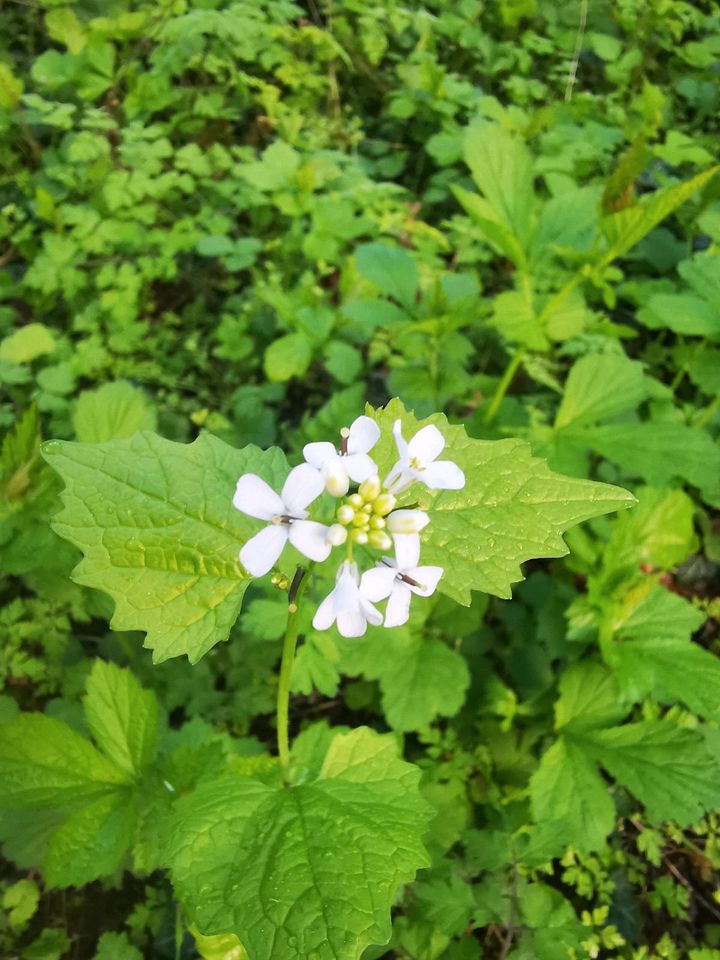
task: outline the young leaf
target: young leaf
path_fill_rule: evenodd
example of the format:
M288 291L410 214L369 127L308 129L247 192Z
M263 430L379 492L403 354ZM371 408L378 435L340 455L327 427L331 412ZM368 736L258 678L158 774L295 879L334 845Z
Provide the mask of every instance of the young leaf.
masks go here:
M429 864L421 839L433 812L418 793L419 770L399 759L392 738L361 728L333 738L318 779L287 788L274 787L233 774L200 785L194 793L180 799L165 833L165 850L176 890L191 919L204 934L235 932L252 960L297 960L298 956L326 960L357 960L367 944L387 942L391 934L390 908L399 885L412 880L417 869Z
M84 702L85 715L94 739L103 752L120 768L132 776L139 774L153 761L158 736L159 714L157 701L153 691L143 689L131 673L116 666L98 659L94 663L87 685L87 692Z
M720 164L702 172L689 180L656 192L647 201L641 202L604 218L601 223L608 247L600 259L600 266L605 266L622 256L639 243L641 239L705 185L720 169Z
M409 309L413 308L418 284L417 267L411 255L401 248L391 247L381 243L370 243L359 246L356 255L358 270L384 293L395 298L401 305Z
M634 497L623 489L596 482L567 478L550 471L546 463L533 457L527 444L518 440L485 441L468 438L463 427L450 425L441 413L419 421L395 398L384 409L368 411L381 427L383 435L371 453L383 478L398 458L392 431L393 422L400 418L406 441L428 422L438 426L447 442L440 458L452 460L465 472L465 487L457 491L431 491L416 483L406 495L431 515L432 521L423 532L423 563L442 566L445 572L437 588L460 603L470 604L472 590L479 590L509 599L511 583L523 578L518 565L531 558L564 556L568 551L561 534L576 523L632 505Z
M533 817L538 823L562 821L566 828L566 844L576 846L582 853L600 848L613 827L615 816L615 809L608 789L594 763L577 744L561 736L543 755L540 765L530 780L530 794Z
M622 412L636 408L646 395L642 364L619 354L590 354L575 362L567 378L562 400L556 414L555 429L590 423L613 417Z
M43 446L43 455L65 481L62 511L54 518L53 529L85 553L72 577L79 583L107 592L117 603L111 625L118 630L143 630L156 663L184 653L194 663L217 642L226 639L239 611L249 579L238 559L240 547L255 531L255 524L231 505L236 483L241 473L254 472L278 489L288 470L284 454L276 447L264 452L252 446L237 451L211 435L202 435L190 445L171 442L146 432L129 439L99 444L86 444L51 441Z
M156 414L144 392L126 381L121 380L113 383L108 383L94 390L83 391L78 398L73 416L73 424L77 440L88 443L97 443L114 439L125 439L142 430L153 430L156 426Z

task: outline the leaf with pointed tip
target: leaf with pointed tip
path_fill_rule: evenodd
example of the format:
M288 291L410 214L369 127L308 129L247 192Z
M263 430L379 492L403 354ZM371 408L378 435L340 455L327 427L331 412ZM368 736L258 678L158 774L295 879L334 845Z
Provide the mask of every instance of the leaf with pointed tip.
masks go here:
M511 596L510 584L522 579L520 564L532 558L564 556L568 551L561 534L578 523L634 504L634 496L619 487L562 476L551 471L545 462L532 456L529 445L520 440L483 441L469 438L462 426L451 426L441 413L419 421L395 398L380 410L367 409L381 428L382 436L371 452L382 479L398 459L392 431L393 422L400 418L406 441L427 423L437 425L447 442L439 458L452 460L465 472L465 488L455 491L429 491L424 485L414 484L403 500L408 503L417 501L421 509L428 511L432 520L423 532L423 563L442 566L445 572L437 588L463 605L470 604L472 590L480 590L506 599Z
M237 557L243 544L257 529L257 524L234 508L231 502L239 475L253 471L278 489L287 474L287 461L279 448L263 451L251 445L238 450L205 433L190 444L173 443L147 431L128 439L95 444L50 441L43 446L43 455L64 481L63 508L53 521L55 532L78 547L85 556L72 574L76 582L107 592L117 604L111 625L116 630L145 630L146 642L156 663L184 653L195 663L216 643L226 639L239 611L243 595L250 579Z
M165 832L164 845L175 888L191 919L204 934L236 932L251 960L357 960L367 945L387 942L391 934L390 909L399 886L413 879L416 870L429 864L422 840L433 811L418 792L419 770L398 758L394 738L363 728L333 737L318 777L287 788L270 786L232 773L201 785L192 794L180 799Z

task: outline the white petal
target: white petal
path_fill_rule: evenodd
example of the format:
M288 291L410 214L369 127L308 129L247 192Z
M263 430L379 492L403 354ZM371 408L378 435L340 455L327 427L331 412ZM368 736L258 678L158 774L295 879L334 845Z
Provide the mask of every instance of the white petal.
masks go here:
M444 571L442 567L436 566L420 566L418 567L404 569L403 573L418 583L418 587L409 585L412 592L418 595L427 597L433 594Z
M389 491L392 487L394 483L403 473L404 468L408 465L404 460L398 460L394 465L384 480L383 486Z
M303 454L306 461L318 470L322 468L326 460L331 457L336 457L338 454L333 444L329 442L315 442L304 445Z
M359 454L367 454L377 442L380 436L380 429L374 420L367 416L360 416L353 423L350 428L348 439L347 448L348 455Z
M239 557L241 563L252 576L259 577L267 573L277 561L288 539L288 529L286 525L272 524L262 530L245 543L240 552Z
M422 473L417 475L428 488L434 490L446 489L453 490L461 489L465 484L465 477L463 472L457 465L450 461L437 461L428 465Z
M312 560L320 562L325 560L329 555L332 546L328 539L328 527L317 522L304 520L296 520L289 526L289 537L291 544L305 556Z
M290 471L281 492L281 496L289 515L302 518L306 516L305 508L321 494L324 488L324 480L318 471L308 463L304 463L297 466Z
M340 611L337 615L337 625L339 633L345 637L359 637L365 635L367 623L365 616L358 609L354 611Z
M392 534L404 534L419 533L429 522L429 518L428 514L422 511L413 509L402 509L393 511L389 514L386 521L388 531Z
M410 459L416 459L423 464L427 464L435 460L445 446L445 439L438 428L433 425L427 425L417 432L408 443L408 454Z
M346 458L336 455L332 458L328 458L325 463L322 469L322 476L326 490L333 496L337 498L342 497L348 492L349 486L349 478L345 463Z
M416 567L418 563L420 555L420 539L418 534L400 534L393 537L395 545L396 564L398 569L404 573L408 568Z
M391 627L400 626L407 622L409 615L410 602L412 594L409 587L405 584L401 582L397 582L391 594L386 607L384 625L386 627Z
M356 483L360 483L377 473L377 465L366 453L354 453L342 458L342 462L350 478Z
M330 628L334 622L336 617L334 602L334 597L335 591L333 590L320 604L314 616L312 623L315 630L325 630Z
M400 419L396 419L393 425L393 433L396 443L400 460L406 465L409 461L408 445L402 434L402 424Z
M382 565L374 568L363 573L360 584L360 591L361 597L369 601L377 602L386 598L390 595L397 573L396 569Z
M366 620L373 626L378 626L382 624L383 620L382 614L369 602L361 598L360 603L361 611Z
M252 517L268 521L274 516L283 514L285 509L282 499L271 488L267 483L255 474L249 473L241 476L237 483L236 489L233 499L233 505L242 512Z

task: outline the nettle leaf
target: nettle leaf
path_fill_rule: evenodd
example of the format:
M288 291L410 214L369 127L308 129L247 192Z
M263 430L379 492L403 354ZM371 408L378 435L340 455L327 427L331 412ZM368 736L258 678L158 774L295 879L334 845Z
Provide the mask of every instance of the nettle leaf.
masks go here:
M650 816L658 820L671 820L683 827L694 823L707 811L715 809L720 788L720 769L711 754L702 730L681 728L663 720L632 723L609 729L583 733L582 747L644 804Z
M206 433L190 444L173 443L152 433L140 433L129 439L96 444L51 441L43 446L43 456L64 480L63 509L54 519L53 529L85 554L72 576L78 583L108 592L117 605L110 625L116 630L143 630L156 663L185 653L194 664L216 643L226 639L238 614L249 577L237 558L241 547L258 526L231 505L236 483L241 473L254 472L278 489L288 470L285 455L276 447L264 452L251 445L238 451Z
M408 503L417 501L421 509L431 512L431 522L423 532L423 563L441 565L445 571L437 589L461 603L469 605L472 590L480 590L504 598L511 597L511 584L522 579L520 564L532 558L564 556L568 551L561 534L577 523L632 505L634 497L623 489L606 484L564 477L551 471L545 462L532 456L529 445L519 440L484 441L469 438L462 426L450 426L442 413L419 421L395 398L383 409L367 411L379 424L383 434L371 453L383 478L398 459L391 426L399 417L407 441L424 425L436 424L447 440L441 457L454 461L465 473L466 483L462 491L430 491L421 484L414 484L404 499Z
M363 728L333 738L317 779L287 788L270 786L232 773L199 786L193 794L180 799L165 833L165 851L177 892L192 920L204 935L235 932L252 960L357 960L367 945L387 942L391 933L390 909L399 885L411 881L418 869L429 865L422 838L433 812L418 792L419 770L398 758L394 739Z
M154 430L157 418L155 411L144 391L128 382L121 380L105 384L96 389L81 392L77 400L73 416L73 424L78 441L89 443L96 443L114 439L125 439L142 430Z

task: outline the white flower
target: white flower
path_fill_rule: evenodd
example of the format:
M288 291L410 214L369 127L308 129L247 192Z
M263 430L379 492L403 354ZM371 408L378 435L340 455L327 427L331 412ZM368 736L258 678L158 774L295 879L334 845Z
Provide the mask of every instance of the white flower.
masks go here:
M360 416L353 423L349 429L345 428L341 432L342 439L340 452L329 442L316 442L305 445L303 453L307 462L320 472L327 491L335 497L343 496L348 492L350 479L359 484L377 472L377 466L368 454L379 438L380 431L376 423L370 417Z
M376 602L388 597L384 623L385 627L399 626L407 622L412 594L426 597L432 595L443 572L443 568L436 566L418 566L420 551L420 540L417 534L395 536L395 559L385 558L375 568L364 573L361 582L361 589L369 601Z
M327 630L336 620L339 633L345 637L359 637L365 634L368 622L376 626L382 624L382 616L370 602L361 584L356 564L345 560L340 566L336 578L336 586L321 603L313 619L313 627L317 630Z
M408 443L403 439L401 422L399 419L394 422L393 431L398 449L399 458L385 480L385 487L391 493L400 493L414 481L421 481L431 490L448 489L461 489L465 483L464 473L457 465L450 461L436 461L445 446L445 439L440 431L433 425L428 425L420 429Z
M249 516L267 521L268 525L244 544L239 555L240 561L252 576L259 577L268 572L276 562L288 540L304 555L315 561L324 561L331 551L327 526L307 519L306 507L323 492L323 483L319 473L307 464L301 464L290 471L279 496L262 478L249 472L239 479L233 501L236 508Z
M386 521L387 530L394 535L406 535L419 533L429 522L429 518L428 514L420 510L412 509L400 509L392 512L387 516Z

